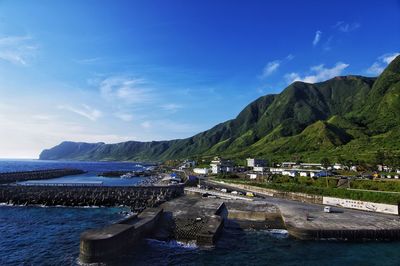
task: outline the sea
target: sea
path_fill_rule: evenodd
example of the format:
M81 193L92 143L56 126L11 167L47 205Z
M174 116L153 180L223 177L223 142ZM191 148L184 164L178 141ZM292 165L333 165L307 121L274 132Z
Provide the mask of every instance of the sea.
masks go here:
M230 228L223 230L222 235L215 248L209 249L198 248L194 243L181 243L174 241L165 242L149 239L145 239L139 243L125 256L119 258L110 265L400 265L400 242L379 242L375 241L361 242L347 242L332 240L310 241L302 241L290 238L285 230L241 230ZM124 218L127 209L121 208L79 208L57 207L23 206L8 206L0 203L0 265L81 265L78 259L79 251L79 236L85 229L102 227ZM59 168L76 168L88 171L85 175L60 178L62 182L87 181L104 181L108 185L133 185L143 179L139 178L122 181L112 178L97 177L98 173L106 171L119 170L135 170L143 166L137 163L115 162L62 162L30 160L0 160L0 172L32 170ZM123 184L119 182L128 182Z

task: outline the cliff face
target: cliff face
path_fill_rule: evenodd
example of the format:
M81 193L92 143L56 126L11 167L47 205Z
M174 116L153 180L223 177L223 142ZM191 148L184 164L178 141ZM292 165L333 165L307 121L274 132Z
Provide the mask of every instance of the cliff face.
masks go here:
M314 84L295 82L277 95L267 95L259 98L242 110L236 118L217 125L208 130L186 139L166 141L140 142L130 141L116 144L64 142L39 154L41 159L56 160L60 159L81 160L156 160L204 156L223 155L233 157L255 156L275 159L288 158L294 155L302 159L315 159L340 155L353 159L369 159L378 148L396 152L400 151L400 144L396 139L400 134L400 55L387 68L378 78L371 78L356 76L336 77L327 81Z

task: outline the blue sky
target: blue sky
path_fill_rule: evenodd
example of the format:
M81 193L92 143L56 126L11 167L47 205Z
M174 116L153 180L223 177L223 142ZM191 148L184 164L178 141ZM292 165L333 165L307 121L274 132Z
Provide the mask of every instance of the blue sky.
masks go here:
M317 82L339 75L353 74L376 76L400 50L400 1L175 1L0 1L0 157L13 158L35 158L41 150L55 145L64 140L113 143L129 140L143 141L182 138L190 136L236 116L248 103L265 94L278 93L294 80Z

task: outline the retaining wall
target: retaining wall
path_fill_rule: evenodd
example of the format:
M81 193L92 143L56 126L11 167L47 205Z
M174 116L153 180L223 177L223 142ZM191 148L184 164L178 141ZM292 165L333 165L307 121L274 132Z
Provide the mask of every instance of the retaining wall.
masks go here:
M323 196L317 195L313 195L302 193L291 192L287 192L270 189L253 186L242 184L235 184L229 183L229 184L212 181L208 181L210 184L214 184L220 186L230 187L232 189L240 189L262 194L268 196L281 198L298 201L307 203L322 204L323 204Z

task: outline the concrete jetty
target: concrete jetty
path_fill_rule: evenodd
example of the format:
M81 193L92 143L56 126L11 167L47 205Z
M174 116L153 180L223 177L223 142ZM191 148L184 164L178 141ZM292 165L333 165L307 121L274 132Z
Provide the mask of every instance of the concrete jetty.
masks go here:
M70 175L77 175L85 173L85 171L77 169L48 169L46 170L25 171L19 172L12 172L0 173L0 184L12 183L17 182L32 180L41 180L48 179L57 178Z
M270 197L256 197L251 201L238 198L233 199L216 197L212 192L206 193L202 190L186 190L187 194L164 203L159 206L157 210L150 209L144 214L149 224L145 230L141 229L141 219L133 218L123 226L119 223L100 230L82 234L81 241L81 246L92 246L87 243L101 238L107 244L99 245L95 252L81 251L81 258L84 262L99 261L102 256L110 259L115 258L123 251L128 252L133 249L140 238L145 237L166 241L172 239L184 242L193 242L202 247L211 247L215 245L225 227L232 227L240 229L286 229L290 236L303 240L327 239L350 240L400 240L400 217L393 215L338 208L334 207L332 213L325 213L321 205ZM115 252L109 252L108 243L116 243L114 247ZM130 241L116 241L112 239L126 238ZM203 196L212 195L212 198ZM106 231L107 238L103 237Z
M162 204L157 208L148 209L136 216L100 229L92 229L82 233L80 241L80 260L85 263L100 262L109 262L135 247L141 238L146 237L161 240L169 240L173 239L184 242L193 242L202 247L211 247L215 245L225 226L232 226L242 228L260 228L264 229L277 228L284 228L284 224L276 207L261 201L255 202L213 198L205 198L199 195L186 195Z
M131 217L101 229L94 229L88 230L81 234L80 247L80 253L79 258L81 262L88 263L97 263L112 260L116 255L124 253L128 249L137 243L140 239L149 235L157 224L159 219L163 212L162 208L148 208L138 215Z

